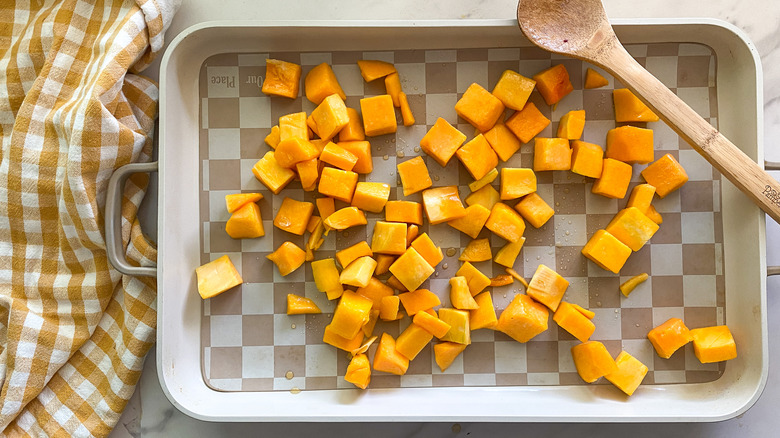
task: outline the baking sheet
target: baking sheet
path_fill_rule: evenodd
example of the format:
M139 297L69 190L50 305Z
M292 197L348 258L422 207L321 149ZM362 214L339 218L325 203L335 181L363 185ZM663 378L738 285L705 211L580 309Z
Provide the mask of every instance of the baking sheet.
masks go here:
M528 47L519 48L368 52L223 54L208 58L200 73L201 243L201 263L228 253L246 282L237 289L203 302L201 327L202 369L205 382L213 389L228 391L353 388L342 379L348 362L347 354L321 342L322 332L334 307L314 286L309 266L282 278L265 256L287 239L301 246L308 236L296 236L274 228L271 223L283 196L274 196L251 174L252 165L269 149L262 140L281 115L315 108L308 100L268 97L259 92L268 56L302 64L304 73L322 61L331 64L347 96L347 105L359 110L359 98L384 93L383 81L364 83L355 60L380 59L395 63L418 123L411 127L400 126L397 134L371 138L375 172L360 179L397 184L396 163L422 154L436 186L458 185L463 199L468 193L469 174L454 159L445 169L419 151L419 140L440 115L472 138L475 129L456 116L453 106L468 85L476 81L490 90L506 68L528 76L559 62L567 65L575 90L552 110L535 91L531 99L553 123L539 136L552 136L563 113L584 107L588 116L583 140L603 145L607 130L615 127L611 90L622 85L613 83L598 90L581 90L586 64ZM601 340L614 356L623 348L650 367L644 384L713 381L721 375L725 365L699 363L689 345L668 360L658 358L645 337L648 330L671 317L681 317L690 328L724 323L725 296L720 205L720 175L662 122L648 124L655 132L656 155L673 154L687 170L691 179L680 191L654 202L665 221L650 243L631 257L619 276L601 270L578 254L590 234L603 227L625 203L590 194L590 182L570 172L538 172L539 193L557 212L542 229L526 228L526 243L514 268L529 279L540 262L554 268L572 283L564 298L596 311L594 340ZM523 345L488 329L473 331L472 344L444 374L433 361L431 344L412 362L405 377L375 372L370 387L488 386L585 384L577 375L568 349L578 342L550 320L550 329ZM715 90L715 57L708 47L695 44L628 45L629 52L702 115L717 127L717 102ZM236 241L225 235L225 193L259 191L266 196L260 204L267 234L264 238ZM448 280L460 266L457 257L470 238L444 224L429 227L427 223L422 227L445 252L445 259L424 286L439 294L444 306L449 304ZM370 214L368 226L330 234L315 258L332 257L336 251L366 239L380 215ZM286 293L302 294L318 302L323 315L285 315ZM644 271L652 276L626 299L618 291L619 282ZM495 306L499 312L522 287L515 285L492 289ZM530 143L502 166L531 167L533 155ZM299 200L314 201L317 192L306 192L294 181L281 193ZM385 331L397 337L409 320L391 323L379 322L374 333ZM488 261L475 265L489 277L503 272L503 268ZM645 166L636 166L632 186L642 181L639 172ZM494 235L491 239L494 252L505 243ZM391 199L403 199L400 186L391 193ZM420 201L418 194L405 198Z

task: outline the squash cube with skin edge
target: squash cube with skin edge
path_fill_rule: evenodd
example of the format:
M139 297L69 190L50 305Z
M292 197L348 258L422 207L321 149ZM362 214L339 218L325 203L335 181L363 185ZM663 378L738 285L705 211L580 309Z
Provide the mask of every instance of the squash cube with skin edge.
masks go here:
M342 267L346 267L353 261L361 257L366 256L373 257L373 251L366 241L361 241L349 247L336 252L335 256L337 260Z
M310 140L309 129L307 122L307 116L306 112L299 112L284 115L279 118L279 126L280 142L292 138L298 138L304 140Z
M606 157L614 159L631 164L645 164L654 160L653 133L651 129L642 128L626 125L609 130L607 134L606 145Z
M655 233L659 228L659 226L635 207L629 207L620 211L606 227L606 231L611 234L634 251L639 251L644 245Z
M389 268L390 272L410 291L416 290L434 272L434 268L413 248L408 248Z
M264 228L259 207L255 202L245 204L231 215L225 226L226 233L233 239L250 238L255 238L265 236Z
M424 190L422 193L423 203L427 217L431 225L434 225L462 217L466 215L466 211L460 199L457 186L447 186Z
M349 203L351 202L357 184L358 174L354 172L327 167L322 170L318 187L319 193Z
M420 142L421 149L428 155L435 159L442 167L446 166L449 161L466 139L466 135L461 132L444 119L439 117L434 124L423 137Z
M430 313L423 311L419 311L413 317L413 323L418 325L426 330L434 336L439 339L446 335L451 327L450 325L438 318L438 315L433 315Z
M410 360L413 360L433 338L433 335L423 328L417 325L412 322L398 337L396 340L396 351Z
M677 318L670 318L669 320L651 330L648 333L647 337L660 357L666 359L670 358L677 350L693 340L692 335L681 319Z
M505 124L514 135L524 144L530 142L533 138L544 130L551 122L546 116L544 116L532 102L528 102L522 110L516 112L506 120Z
M498 157L502 161L506 161L510 158L520 149L521 145L520 141L505 124L500 120L488 131L483 134L485 138Z
M585 89L591 89L600 88L609 85L609 81L596 71L590 68L587 68L585 77L584 86Z
M475 296L474 299L478 307L470 311L470 318L469 323L471 331L483 328L494 328L498 321L493 302L491 293L488 290Z
M604 376L610 382L626 394L631 396L642 382L648 371L648 367L625 351L622 351L615 360L616 370Z
M689 331L692 338L694 350L694 354L701 363L710 363L723 361L733 359L737 357L737 351L734 339L728 327L724 325L693 329Z
M349 123L349 117L346 106L342 97L337 94L332 94L327 97L312 111L311 116L317 127L316 131L321 139L328 140L334 137L343 128Z
M319 151L308 140L297 137L290 138L281 140L274 153L275 158L278 164L282 167L290 169L294 168L296 164L319 157Z
M408 196L414 193L424 190L432 186L432 181L430 177L428 169L422 157L418 156L397 165L398 172L403 188L404 196Z
M447 224L474 239L478 236L484 226L490 215L491 211L479 204L475 204L466 208L466 215L460 218L449 221Z
M388 201L385 207L385 220L391 222L404 222L409 224L422 225L423 217L423 211L421 203L410 201Z
M361 287L356 290L356 293L372 300L373 304L373 309L381 309L381 303L385 297L390 297L394 295L394 290L390 287L386 285L376 277L372 277L369 282L365 287Z
M343 100L347 98L335 75L330 65L326 63L321 63L311 69L304 79L304 90L307 99L316 105L320 105L328 96L335 95L339 96Z
M458 115L477 128L480 132L485 132L492 128L504 112L504 104L496 97L476 83L472 83L455 105L455 110Z
M659 120L658 116L637 97L629 90L625 89L617 89L613 90L613 97L615 112L615 121L619 123L626 122L655 122Z
M571 159L572 151L569 145L569 141L561 138L540 138L536 137L534 147L534 154L533 171L564 170L571 170Z
M202 299L207 299L220 294L244 282L230 259L226 254L195 269L198 291Z
M441 338L442 341L451 342L467 345L471 343L469 320L469 315L468 311L449 308L443 308L438 311L439 320L440 319L451 326L451 327L447 334Z
M312 274L317 288L320 292L326 292L335 289L342 288L339 278L340 274L333 258L324 259L313 261L311 263Z
M398 296L407 314L411 317L415 316L417 313L422 312L442 304L438 296L432 292L426 289L419 289L399 294Z
M342 271L339 279L342 284L357 287L364 287L368 285L373 275L376 266L376 262L372 257L364 256L355 260L348 265Z
M536 82L537 89L548 105L554 105L573 90L573 85L571 84L568 72L563 64L558 64L533 76L533 78Z
M392 321L397 320L400 308L400 298L396 295L391 295L389 296L382 297L381 302L379 308L379 318L385 321Z
M602 172L604 153L603 149L598 145L578 140L572 141L571 170L573 173L592 178L599 178Z
M286 241L272 253L266 256L266 258L272 261L277 267L281 275L285 276L299 268L305 262L305 251L300 248L292 242Z
M396 350L396 342L390 334L383 333L380 339L380 342L374 356L373 365L374 370L385 372L397 375L405 375L409 365L409 360Z
M298 96L301 73L301 66L296 64L274 59L266 59L266 73L261 90L264 94L275 95L294 99Z
M491 251L490 242L488 238L482 239L475 239L470 242L462 252L458 260L461 261L474 262L478 262L491 260L493 256Z
M455 275L458 276L464 277L467 283L471 296L475 296L481 292L491 284L491 280L469 262L465 262L458 270Z
M324 343L345 351L350 352L360 347L364 336L364 334L359 330L355 336L351 338L346 338L333 331L332 324L329 324L325 326L323 334L323 341Z
M590 337L595 331L595 325L586 315L581 312L573 305L567 302L561 302L558 308L553 315L553 320L561 327L581 342L587 342Z
M377 96L362 98L360 103L363 120L364 130L366 136L377 136L387 134L395 133L397 129L397 122L394 108L391 96L386 94Z
M585 110L575 110L567 112L561 119L557 131L557 137L572 140L579 140L583 133L585 122Z
M282 230L298 235L303 235L309 220L314 210L314 203L298 201L288 197L285 197L280 207L274 220L274 226Z
M628 189L633 171L632 166L624 162L609 158L603 160L602 174L593 184L592 189L592 193L615 199L622 199L625 195Z
M461 276L450 277L449 283L451 288L450 293L450 302L454 308L462 310L468 310L477 309L478 305L474 299L469 289L469 285L465 277Z
M463 344L451 342L440 342L434 345L434 355L436 364L437 364L443 373L465 349L468 344Z
M583 255L592 261L601 268L617 274L623 266L631 254L631 249L619 240L604 230L597 230L581 251Z
M485 185L485 186L467 196L465 201L468 206L477 205L481 205L490 210L500 201L500 194L490 185Z
M484 176L478 180L469 183L469 188L471 192L475 192L486 186L490 184L499 176L499 171L495 168L494 168Z
M361 327L368 321L373 302L369 299L346 289L341 297L338 304L335 309L329 325L334 333L347 339L352 339L356 336L361 333Z
M320 155L319 160L345 171L352 171L358 159L355 155L338 145L332 142L328 142Z
M526 294L517 294L512 300L508 306L502 311L496 324L495 329L504 333L521 343L527 342L548 328L548 317L549 313L546 306L536 302Z
M279 165L275 158L275 152L269 151L259 160L255 164L252 169L254 176L270 190L277 195L288 183L294 179L295 174L292 170L283 167Z
M250 202L254 203L259 201L259 200L263 199L263 195L259 193L238 193L234 194L230 194L225 196L226 206L228 213L233 213L245 204Z
M340 141L338 145L356 156L358 159L355 165L352 169L353 172L360 174L368 174L372 172L373 168L373 162L371 150L371 145L369 141Z
M359 113L353 108L348 107L347 112L349 119L348 124L340 131L338 136L340 142L345 141L361 141L365 140L365 133L363 127L362 120Z
M587 383L593 383L601 377L614 372L618 369L616 363L603 344L597 341L588 341L571 347L571 351L575 366L580 377Z
M353 384L360 389L366 389L370 382L371 374L371 366L368 357L363 352L352 357L347 367L344 378L348 382Z
M522 238L525 230L525 224L521 216L514 210L505 204L499 202L494 206L488 219L485 225L488 229L497 235L511 242L517 242Z
M553 311L556 311L569 284L569 282L553 270L541 263L534 274L527 290L527 295L539 302L545 305Z
M505 70L502 74L491 93L498 98L506 107L516 110L520 110L524 107L536 84L535 80L527 78L512 70Z
M479 134L456 151L457 157L475 180L479 180L483 177L498 165L498 157L488 142L482 134Z
M389 184L377 182L358 182L353 196L351 204L359 209L375 213L379 213L384 209L389 197L391 188Z
M287 308L286 313L287 315L308 314L317 314L322 313L319 307L311 299L293 294L287 294Z
M522 197L537 190L537 179L533 170L526 168L503 168L501 171L501 183L500 200L507 200Z
M406 223L400 223L377 221L374 227L371 246L372 252L380 254L401 255L406 251L407 247L406 243L407 227Z
M314 191L317 187L317 181L319 177L319 173L320 163L318 159L315 158L307 161L297 163L295 167L301 182L302 188L306 191Z
M684 169L670 153L665 155L646 167L641 173L642 177L650 184L656 188L656 194L661 198L678 189L688 181L688 176Z
M343 230L354 226L365 225L367 222L365 215L362 211L355 207L345 207L333 213L325 219L324 224L327 229Z
M515 209L520 213L523 218L536 228L539 228L545 224L554 214L554 210L536 193L532 193L525 196L515 205Z
M393 64L379 60L358 60L357 63L359 67L361 75L366 82L370 82L396 72L397 71Z
M431 266L435 268L444 258L441 248L436 246L427 233L424 233L411 242L410 247L414 248L429 264Z
M502 247L496 254L494 261L498 264L508 268L512 268L521 250L526 239L524 237L516 242L509 242Z

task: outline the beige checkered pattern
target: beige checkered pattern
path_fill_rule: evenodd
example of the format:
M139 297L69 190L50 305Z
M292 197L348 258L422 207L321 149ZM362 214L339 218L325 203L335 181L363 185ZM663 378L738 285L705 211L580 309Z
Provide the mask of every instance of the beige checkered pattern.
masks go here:
M110 266L106 256L103 224L106 187L114 170L127 163L149 161L153 149L152 138L158 93L156 83L127 71L143 69L161 48L163 33L178 5L177 0L95 2L78 0L0 3L0 195L0 414L0 430L7 436L106 436L117 421L138 380L145 355L155 339L156 315L156 281L123 276ZM134 175L125 187L122 208L122 238L131 264L154 265L157 251L143 236L136 215L148 182L148 175Z

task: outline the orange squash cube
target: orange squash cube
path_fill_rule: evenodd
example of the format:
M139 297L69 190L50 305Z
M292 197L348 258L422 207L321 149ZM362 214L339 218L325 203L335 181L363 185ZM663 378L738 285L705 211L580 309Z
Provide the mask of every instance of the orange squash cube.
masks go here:
M355 260L345 267L340 274L339 281L344 285L359 287L366 287L370 282L376 267L376 262L372 257L364 256Z
M258 205L253 202L245 204L231 215L225 226L226 233L233 239L248 238L255 238L265 236L262 219Z
M472 83L455 105L455 110L458 115L477 128L480 132L485 132L492 128L504 112L504 104L496 97L476 83Z
M471 241L464 249L459 257L459 261L477 262L486 261L492 259L492 253L488 237L483 239L476 239Z
M591 89L600 88L608 85L609 81L596 71L590 68L586 68L586 74L584 84L584 89Z
M326 228L330 229L343 230L355 226L368 224L364 213L356 207L345 207L333 213L324 220L324 224Z
M415 124L415 119L412 112L409 104L407 95L403 91L399 95L401 113L404 126L411 126Z
M409 290L393 275L392 275L386 280L386 284L396 290L403 292ZM389 267L388 270L389 272Z
M578 140L574 140L571 145L572 146L571 163L571 171L580 175L592 178L599 178L602 173L604 153L603 149L598 145Z
M390 287L386 285L376 277L372 277L367 285L363 287L359 287L356 291L356 293L373 301L372 309L377 309L381 310L382 303L384 298L394 296L394 290Z
M446 166L449 161L466 139L466 135L461 132L444 119L439 117L431 128L423 137L420 142L421 149L427 154L432 157L442 166Z
M625 89L617 89L613 90L613 97L615 112L615 119L617 123L626 122L654 122L659 120L658 116L637 97L629 90Z
M655 187L650 184L639 184L633 188L625 208L634 207L639 209L642 213L647 214L656 191Z
M323 100L329 96L334 95L338 95L343 100L346 96L335 75L330 65L326 63L321 63L310 70L304 80L304 86L307 99L319 106Z
M339 142L348 141L360 141L365 140L365 133L363 127L362 120L357 110L348 107L347 110L349 121L347 125L339 131Z
M500 194L490 185L486 185L466 197L465 201L468 206L476 205L480 205L492 211L493 206L500 201Z
M447 222L450 226L460 231L474 239L478 236L488 219L492 211L478 204L476 204L466 208L466 215L462 217Z
M440 339L443 341L454 342L466 345L471 344L471 338L470 334L471 330L469 324L469 315L468 311L450 308L439 309L438 315L440 319L450 325L451 327L447 334Z
M319 177L319 168L320 164L318 159L316 158L306 161L300 162L295 165L296 170L301 181L302 188L306 191L313 191L317 186L317 181Z
M286 313L287 315L308 314L317 314L321 313L320 308L311 299L293 294L287 294L287 308Z
M605 230L597 230L581 251L583 255L595 263L601 268L617 274L623 266L631 254L631 249L619 240Z
M537 89L540 93L548 105L554 105L573 90L573 85L571 84L568 72L563 64L558 64L533 76L533 79L536 81Z
M533 170L525 168L503 168L501 171L501 177L500 200L506 200L518 198L537 191L537 179Z
M525 228L525 224L521 216L510 207L505 204L499 202L494 206L488 219L485 225L488 229L497 235L511 242L517 242L522 238Z
M418 156L403 162L397 165L398 172L403 188L404 196L408 196L412 194L428 188L432 186L432 181L429 174L428 169L422 157Z
M496 254L494 261L498 264L504 266L508 268L512 268L521 250L526 239L524 237L516 242L509 242L500 249Z
M358 60L357 62L362 76L367 83L377 79L384 77L397 71L393 64L384 61L376 60Z
M319 152L308 140L296 137L281 140L275 151L274 156L279 166L290 169L294 167L298 163L310 160L319 157Z
M532 79L527 78L511 70L505 70L494 87L492 94L498 98L506 107L519 111L524 107L534 88L537 83Z
M466 211L460 199L457 186L447 186L424 190L422 194L424 209L431 225L433 225L459 218L466 215Z
M230 194L225 196L226 206L228 212L233 213L245 204L250 202L254 203L264 198L261 193L237 193L235 194Z
M434 345L434 355L436 363L443 373L465 349L468 344L463 344L451 342L440 342Z
M299 268L305 262L305 252L292 242L286 241L273 252L265 257L272 261L277 267L281 275L285 276Z
M346 171L351 171L357 162L358 158L353 154L340 146L335 144L332 142L328 142L325 146L319 158L323 162L329 164Z
M278 194L288 183L294 179L295 173L290 169L280 166L276 160L273 151L269 151L259 160L255 164L252 169L254 176L275 194Z
M561 119L557 131L557 137L572 140L579 140L583 133L585 122L585 110L574 110L566 113Z
M478 305L472 296L469 289L468 283L465 277L461 276L450 277L449 283L451 287L450 294L450 302L454 308L462 310L468 310L477 309Z
M344 377L345 381L353 384L360 389L364 389L369 385L371 376L371 369L369 359L363 352L352 357L349 363Z
M544 116L532 102L528 102L522 110L516 112L506 120L505 124L520 141L524 144L530 142L535 136L543 131L551 122L546 116Z
M310 114L306 119L306 124L309 130L308 134L308 138L311 139L315 137L319 137L319 134L317 128L316 122Z
M616 370L604 376L610 382L626 394L631 396L641 383L648 371L648 367L625 351L622 351L615 360Z
M478 180L469 183L469 188L472 192L476 192L487 185L492 183L499 175L498 169L494 168L484 176Z
M373 182L358 182L352 199L351 205L370 212L377 213L381 212L388 200L390 193L390 185L385 183Z
M561 138L540 138L536 137L534 147L534 158L533 171L563 170L570 170L571 166L571 156L572 152L568 140Z
M314 201L320 214L320 217L324 220L332 214L335 210L335 203L333 198L326 197L322 198L318 198Z
M307 122L307 116L305 112L299 112L284 115L279 118L280 141L292 138L297 138L305 140L310 140L309 129Z
M450 325L438 318L438 316L425 311L418 311L413 318L413 323L423 328L437 338L441 338L447 334L451 327Z
M440 300L437 295L430 291L425 289L418 289L399 294L398 296L407 314L411 317L415 316L419 312L423 312L428 309L441 305Z
M498 165L498 157L482 134L479 134L456 151L457 157L475 180L479 180Z
M653 130L626 125L609 130L607 134L606 149L606 157L615 159L630 164L646 164L654 160L653 135Z
M320 138L324 140L328 140L332 138L344 128L349 122L349 117L346 106L342 97L337 94L330 94L312 111L311 116L316 126L316 131Z
M385 94L361 99L360 104L363 118L364 130L366 136L376 136L386 134L395 133L397 129L397 121L391 96Z
M484 137L488 142L490 146L502 161L506 161L510 158L520 149L521 145L520 141L505 124L500 119L490 130L484 133Z
M335 256L340 265L344 268L357 259L364 256L374 257L373 251L366 241L359 241L359 242L349 247L336 252Z
M380 343L376 351L373 362L373 370L385 372L397 375L402 375L406 373L410 361L396 350L396 343L392 336L384 332L380 339Z
M475 330L483 328L494 328L496 325L498 320L492 299L492 295L488 290L475 296L474 299L478 307L470 311L469 325L471 330Z
M348 290L343 293L335 310L333 316L329 325L334 333L347 339L351 339L361 333L361 328L368 320L373 303L370 299Z
M198 291L203 300L213 297L238 285L242 284L243 280L230 259L226 254L195 269L197 281Z
M597 341L589 341L573 346L571 349L573 360L578 373L583 380L588 383L594 382L600 378L617 370L617 365L603 344Z
M543 305L536 302L526 294L517 294L506 308L501 313L496 324L495 329L504 333L521 343L527 342L537 335L548 329L548 309Z
M361 346L364 335L360 330L353 338L347 338L343 337L334 332L332 328L332 324L325 325L323 336L323 342L327 344L348 352L353 351Z
M306 230L306 226L314 210L314 205L311 203L298 201L288 197L285 197L274 220L274 225L278 228L293 234L302 235Z
M521 199L519 203L515 205L515 209L520 213L523 218L536 228L539 228L547 222L554 214L554 210L536 193L530 193Z
M373 172L373 160L371 150L371 146L369 141L341 141L337 144L359 158L352 170L354 172L361 174L367 174Z
M311 264L312 272L317 289L321 292L325 292L338 289L343 290L341 283L339 281L339 272L334 259L330 258L323 259L310 262Z
M396 341L396 351L410 360L412 360L428 345L434 336L423 328L417 325L412 322L398 337Z
M656 188L656 194L661 198L678 189L688 181L688 176L684 169L671 154L666 154L648 166L641 173L642 177L650 184Z
M424 233L413 240L410 245L413 248L427 261L430 266L435 267L442 261L444 257L441 248L437 247L428 235L427 233Z
M540 264L532 278L527 289L527 295L539 302L545 305L553 311L556 311L569 284L569 282L553 270L543 264Z
M703 363L710 363L723 361L733 359L737 357L737 351L734 339L729 329L726 325L722 325L689 330L692 338L695 356Z
M403 254L407 248L406 242L407 230L407 225L404 223L377 221L374 227L371 246L372 251L376 253L395 255Z
M434 272L434 268L414 248L410 247L390 266L389 270L399 281L406 289L412 291L416 289ZM412 315L407 310L407 314Z
M639 251L644 245L655 233L659 228L659 226L635 207L629 207L618 212L606 227L606 231L615 237L634 251Z
M281 96L293 99L297 97L299 88L301 73L301 66L296 64L274 59L266 59L266 73L261 90L265 94Z
M383 296L379 308L380 312L379 314L379 318L385 321L393 321L398 319L399 312L400 308L400 298L396 295ZM392 291L393 292L392 288L387 287Z
M400 95L402 92L402 88L400 80L400 77L396 71L387 75L384 79L385 84L385 88L387 92L391 97L393 101L394 107L401 107L400 99Z
M412 242L418 237L419 231L419 227L416 225L411 224L407 228L406 243L407 247L411 246Z
M670 318L669 320L651 330L647 336L657 353L662 358L667 359L671 357L677 350L693 340L692 335L681 319L677 318Z
M589 338L595 330L595 324L568 302L561 302L558 308L553 315L553 319L558 325L576 338L581 342L587 342Z
M461 277L465 278L470 293L472 297L477 295L490 285L491 280L469 262L465 262L458 270L455 275Z
M385 220L391 222L403 222L418 225L422 225L423 215L422 205L419 203L411 201L388 201L385 207Z
M358 178L358 173L327 167L322 170L318 186L319 193L349 203L351 202L356 186Z
M622 199L627 192L632 174L632 168L629 164L610 158L605 158L603 161L601 176L595 181L592 187L592 193L604 196L610 198Z
M265 143L269 145L274 150L280 141L280 131L278 125L274 125L271 129L270 133L264 138Z

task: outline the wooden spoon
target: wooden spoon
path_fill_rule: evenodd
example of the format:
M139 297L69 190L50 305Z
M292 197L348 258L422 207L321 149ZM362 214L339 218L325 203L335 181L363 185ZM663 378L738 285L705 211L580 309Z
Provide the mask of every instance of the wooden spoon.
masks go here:
M543 49L587 61L603 68L627 86L663 120L727 178L747 195L776 222L780 223L780 184L638 63L623 47L614 33L600 0L519 0L517 15L520 28L529 40Z

